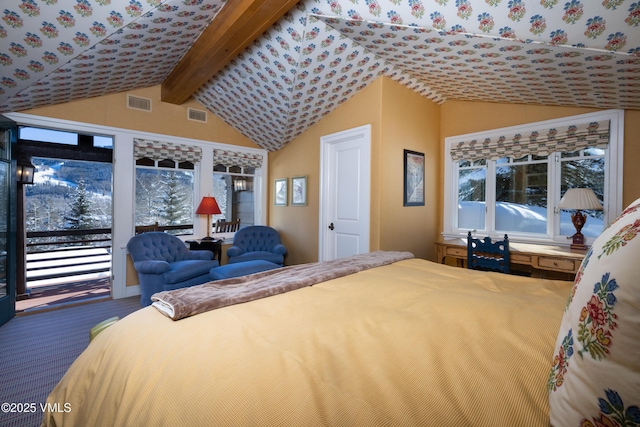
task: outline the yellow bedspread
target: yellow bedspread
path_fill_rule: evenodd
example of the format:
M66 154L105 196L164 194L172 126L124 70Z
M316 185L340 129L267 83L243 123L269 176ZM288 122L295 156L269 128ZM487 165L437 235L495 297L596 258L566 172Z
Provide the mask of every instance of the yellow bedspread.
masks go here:
M571 283L530 279L494 273L480 273L413 258L260 300L211 311L175 322L150 307L135 312L100 334L74 363L46 401L70 410L45 414L44 423L49 426L202 426L235 425L253 426L374 425L457 426L549 426L546 384L555 339Z

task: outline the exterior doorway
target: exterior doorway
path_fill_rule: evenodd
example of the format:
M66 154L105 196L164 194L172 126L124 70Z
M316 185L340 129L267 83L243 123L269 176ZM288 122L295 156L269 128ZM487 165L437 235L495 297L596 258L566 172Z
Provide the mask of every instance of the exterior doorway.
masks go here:
M112 231L112 160L113 138L20 126L16 150L19 156L34 167L33 184L23 186L17 197L23 199L23 204L19 204L18 223L24 225L24 242L18 246L19 257L16 288L17 297L16 308L19 313L90 301L111 296Z

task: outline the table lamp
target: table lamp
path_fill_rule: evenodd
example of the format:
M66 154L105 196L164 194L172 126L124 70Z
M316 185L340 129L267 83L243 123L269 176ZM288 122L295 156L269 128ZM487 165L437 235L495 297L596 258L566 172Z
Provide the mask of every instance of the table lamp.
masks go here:
M214 197L209 196L205 196L200 203L195 213L199 215L207 215L207 236L202 240L212 240L214 239L210 236L211 232L211 215L217 214L221 214L221 211Z
M591 188L571 188L566 191L559 204L558 208L564 210L575 210L576 212L572 213L571 218L576 231L572 238L571 249L576 249L585 250L586 246L584 243L584 235L580 232L586 221L587 216L580 211L583 210L603 210L603 207Z

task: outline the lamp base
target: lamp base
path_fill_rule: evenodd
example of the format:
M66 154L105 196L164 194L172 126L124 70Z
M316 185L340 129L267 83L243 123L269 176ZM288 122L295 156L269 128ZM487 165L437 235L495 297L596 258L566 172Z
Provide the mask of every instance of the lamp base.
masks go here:
M578 231L577 233L572 236L572 243L569 247L573 250L586 250L587 248L585 244L584 243L584 235Z
M200 240L209 241L215 240L215 238L210 236L209 236L205 236L207 237L204 237Z
M577 232L572 236L572 243L570 246L571 249L580 250L586 250L585 240L584 236L581 231L586 221L586 215L579 210L578 210L573 214L571 216L572 222Z

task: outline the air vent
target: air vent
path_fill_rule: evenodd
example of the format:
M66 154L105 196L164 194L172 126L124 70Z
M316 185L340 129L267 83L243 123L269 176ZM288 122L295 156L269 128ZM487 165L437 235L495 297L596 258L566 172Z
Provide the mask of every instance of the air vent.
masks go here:
M192 109L194 108L188 108L188 120L191 120L206 123L207 121L207 112L202 110Z
M151 99L144 98L130 95L127 95L127 107L131 109L141 110L144 111L151 112Z

